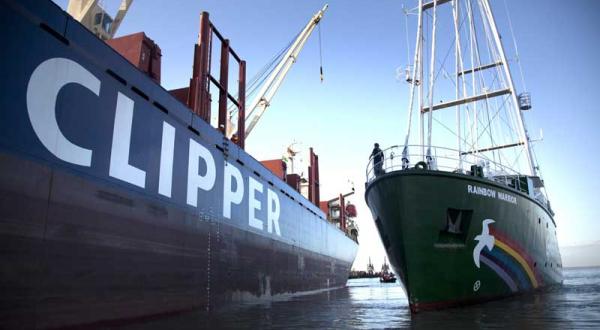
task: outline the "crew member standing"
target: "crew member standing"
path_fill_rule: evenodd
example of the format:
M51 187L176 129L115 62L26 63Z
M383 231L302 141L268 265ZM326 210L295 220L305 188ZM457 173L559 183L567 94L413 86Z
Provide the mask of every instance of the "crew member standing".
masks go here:
M373 160L374 168L374 172L375 176L380 176L378 175L384 174L383 166L384 156L382 151L379 147L379 143L374 143L374 148L371 154L370 158L374 159Z

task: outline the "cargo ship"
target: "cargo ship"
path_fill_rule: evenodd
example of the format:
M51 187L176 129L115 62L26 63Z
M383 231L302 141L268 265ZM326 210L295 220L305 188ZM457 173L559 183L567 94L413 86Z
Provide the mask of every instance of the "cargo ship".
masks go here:
M412 312L484 302L562 283L562 263L557 241L557 228L541 175L524 121L524 113L531 108L531 96L527 91L517 94L494 14L488 1L453 1L438 0L427 2L419 1L415 8L407 11L407 16L417 17L413 63L406 68L404 78L409 86L407 129L402 144L381 150L377 145L367 168L365 198L393 268L404 286ZM419 112L419 121L412 122L414 111ZM416 126L418 134L411 135Z
M346 206L340 195L336 217L319 198L318 156L311 150L307 184L296 174L286 172L286 164L280 160L260 162L244 151L245 63L204 13L201 18L200 41L189 49L194 51L194 66L190 86L169 92L159 85L161 49L144 33L110 39L98 35L50 1L28 0L0 0L0 21L2 41L0 121L0 328L45 328L101 324L196 310L211 312L238 302L267 301L345 286L358 247L356 230L342 211ZM220 77L215 79L210 70L210 46L221 42L221 63L239 65L239 81L227 88L227 65L219 67ZM219 125L211 125L210 87L219 94ZM229 136L230 123L224 105L233 104L240 113L236 132ZM102 13L96 23L119 22Z

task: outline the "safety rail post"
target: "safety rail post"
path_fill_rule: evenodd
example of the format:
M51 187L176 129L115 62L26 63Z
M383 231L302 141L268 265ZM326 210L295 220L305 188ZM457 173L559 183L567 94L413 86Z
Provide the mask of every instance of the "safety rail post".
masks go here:
M188 91L188 107L205 121L210 123L210 97L208 92L209 58L211 27L208 12L202 12L200 19L200 31L198 43L195 45L194 54L193 74L190 83L190 87Z
M218 125L218 129L221 133L226 134L227 130L227 103L228 95L229 53L229 41L230 40L226 39L221 42L220 74L219 83L219 106Z
M236 142L239 147L243 149L245 148L245 105L246 83L246 62L242 60L239 64L239 69L238 92L238 114L237 133Z
M200 34L194 49L193 72L187 92L187 105L192 111L210 125L211 117L211 101L210 88L212 83L219 91L217 128L224 136L229 136L228 129L228 100L238 109L237 133L232 135L231 140L243 149L245 145L245 124L246 62L240 58L230 46L230 40L224 38L215 26L211 23L207 12L202 12L200 19ZM239 65L238 94L237 98L229 93L229 61L232 57ZM213 37L217 37L221 44L221 50L219 66L219 81L211 73L211 65Z

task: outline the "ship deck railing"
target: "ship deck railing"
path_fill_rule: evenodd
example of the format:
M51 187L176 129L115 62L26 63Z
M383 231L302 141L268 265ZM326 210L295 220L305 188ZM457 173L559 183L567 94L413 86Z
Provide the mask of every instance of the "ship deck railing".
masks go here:
M382 149L383 160L380 164L376 164L373 157L371 157L367 166L366 173L367 183L371 182L378 176L382 174L391 172L418 168L457 173L470 174L475 166L480 167L482 172L480 176L494 181L508 185L516 177L523 176L517 170L509 166L494 161L490 159L483 154L479 153L465 155L457 150L449 148L436 146L431 146L431 160L428 162L426 156L427 146L415 145L411 145L407 146L407 154L403 155L404 146L395 145L383 150Z
M526 177L513 168L508 166L494 161L488 158L483 153L466 154L454 149L436 146L431 146L431 159L427 160L426 153L427 147L419 145L408 145L406 155L403 155L404 147L396 145L382 150L383 160L380 164L375 163L373 156L369 161L366 171L367 184L380 175L396 171L411 170L415 168L465 174L487 179L528 194L530 189L527 182ZM545 196L541 195L537 199L544 204L547 202Z
M437 146L431 146L431 160L427 160L426 154L428 147L420 145L408 145L406 155L403 155L404 146L395 145L381 151L384 157L380 164L374 163L374 157L371 157L366 169L366 181L367 185L378 177L390 172L413 170L430 170L469 175L492 181L497 184L505 186L525 194L537 201L552 214L554 213L543 189L543 182L539 177L530 177L509 166L491 160L482 153L466 154L455 149ZM534 178L542 182L541 186L535 186L529 178Z
M379 163L374 163L374 157L370 158L366 171L366 181L367 185L381 175L392 172L418 169L448 172L469 175L492 181L528 195L537 201L553 213L545 194L540 188L531 186L527 176L509 166L493 161L481 153L466 154L455 149L437 146L431 146L431 158L428 162L426 155L427 146L417 145L407 145L407 153L403 156L404 146L395 145L381 151L383 155L383 161Z

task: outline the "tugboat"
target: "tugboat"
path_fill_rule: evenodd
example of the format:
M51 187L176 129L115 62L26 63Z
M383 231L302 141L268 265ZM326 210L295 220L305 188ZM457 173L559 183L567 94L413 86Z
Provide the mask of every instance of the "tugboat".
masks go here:
M531 98L528 92L517 93L494 15L488 0L473 1L419 0L417 8L407 12L418 17L414 61L406 70L406 81L410 87L406 135L402 144L387 148L371 160L367 167L365 197L392 266L404 285L412 312L487 301L562 283L562 263L557 241L557 227L523 117L525 112L531 109ZM419 112L419 123L412 123L414 110ZM419 134L411 134L417 127ZM438 34L448 32L446 37Z
M380 275L380 282L383 283L394 283L396 282L396 278L394 274L392 274L394 273L389 271L390 267L387 263L386 257L384 257L384 263L383 263Z

